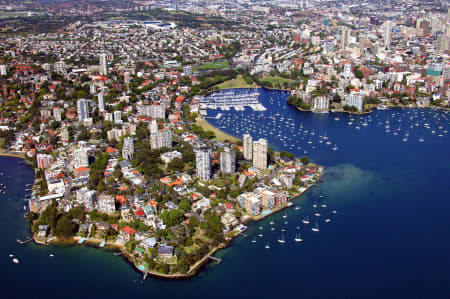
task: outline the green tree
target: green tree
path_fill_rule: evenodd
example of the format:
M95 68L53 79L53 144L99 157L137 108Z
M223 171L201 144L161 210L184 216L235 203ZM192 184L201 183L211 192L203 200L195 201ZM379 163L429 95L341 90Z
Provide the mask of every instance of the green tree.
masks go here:
M76 231L76 224L72 222L72 219L67 215L65 215L58 219L55 230L54 231L55 235L61 238L68 238L73 236Z

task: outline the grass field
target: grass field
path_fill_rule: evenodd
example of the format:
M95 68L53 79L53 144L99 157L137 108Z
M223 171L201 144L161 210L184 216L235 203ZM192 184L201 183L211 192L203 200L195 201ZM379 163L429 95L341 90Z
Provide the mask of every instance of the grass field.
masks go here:
M223 141L222 142L226 140L234 142L238 141L239 139L227 134L219 129L214 127L205 120L203 119L197 118L196 120L196 124L201 127L206 131L212 131L214 132L216 137L214 140L221 141Z
M262 82L268 82L272 83L272 86L275 86L279 84L283 84L285 82L290 83L295 81L293 80L280 77L273 77L269 76L261 79Z
M206 63L200 66L194 67L194 71L207 70L216 70L226 68L230 67L229 66L229 64L227 60L222 60L224 61L220 61L214 62Z
M235 79L232 79L219 84L214 86L220 89L242 88L255 88L259 86L257 84L253 82L252 84L247 84L243 78L242 75L238 75Z

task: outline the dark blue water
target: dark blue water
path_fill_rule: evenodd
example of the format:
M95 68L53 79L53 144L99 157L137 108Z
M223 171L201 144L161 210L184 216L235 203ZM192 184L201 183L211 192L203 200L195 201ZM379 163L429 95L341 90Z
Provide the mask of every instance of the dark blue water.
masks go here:
M314 161L327 167L325 181L295 201L301 210L288 209L286 220L279 214L250 226L247 238L238 237L230 247L216 254L224 260L220 265L208 264L198 276L190 280L168 281L150 278L141 285L140 275L121 258L112 256L110 251L80 246L54 246L18 245L14 240L27 234L27 226L20 211L25 185L32 182L34 172L16 159L0 157L0 181L8 185L7 194L0 196L0 222L2 241L0 247L0 260L4 275L0 285L6 298L41 298L50 293L54 297L118 297L140 295L148 297L219 298L241 297L268 298L279 296L311 298L450 298L450 202L449 197L450 157L449 127L449 115L444 112L422 109L378 111L370 115L356 117L349 126L350 116L339 114L321 115L301 112L285 105L286 94L274 91L261 91L261 100L268 112L253 112L247 108L245 112L224 111L221 120L207 119L214 125L225 127L224 131L239 136L248 129L255 137L267 137L271 146L278 150L286 149L300 156L307 155ZM316 233L300 221L306 216L319 222L320 232ZM296 244L293 239L298 230L299 226L304 242ZM21 264L13 264L7 256L11 253L19 257ZM286 244L277 243L283 228ZM271 231L269 221L275 221L275 230ZM385 122L389 121L390 133L386 133ZM402 140L408 130L407 142ZM209 111L211 117L219 112ZM331 140L333 144L327 145L325 140ZM324 222L325 217L332 220L328 223ZM271 249L263 248L269 242ZM314 217L318 211L323 216ZM336 143L338 150L331 150ZM254 235L257 242L251 243ZM254 126L246 121L253 120Z

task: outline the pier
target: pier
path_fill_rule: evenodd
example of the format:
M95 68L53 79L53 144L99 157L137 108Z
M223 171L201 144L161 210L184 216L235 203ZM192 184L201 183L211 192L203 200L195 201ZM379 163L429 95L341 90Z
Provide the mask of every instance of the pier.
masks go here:
M218 258L208 255L207 257L212 260L217 262L216 263L216 264L220 264L222 261L222 259Z
M28 239L24 241L20 240L21 239L16 239L16 242L22 245L24 245L32 241L33 239L34 238L29 238L31 239Z

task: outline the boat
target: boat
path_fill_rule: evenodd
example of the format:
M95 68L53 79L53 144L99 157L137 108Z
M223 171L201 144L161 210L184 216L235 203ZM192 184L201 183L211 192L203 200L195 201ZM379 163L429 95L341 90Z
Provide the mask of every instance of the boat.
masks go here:
M326 224L327 223L331 222L331 219L327 218L328 219L325 219Z
M17 264L20 263L19 259L15 258L12 259L13 263Z
M285 218L287 218L286 212L282 217Z
M265 246L266 249L270 249L270 245L267 243Z
M255 236L251 242L253 243L256 243L256 239Z
M272 227L271 230L272 231L276 229Z
M316 208L317 206L317 205L314 201L313 207Z
M10 254L9 257L12 258L15 256L12 254Z
M316 217L320 217L322 215L320 213L316 213L314 214Z
M336 143L335 146L331 149L334 151L336 151L338 149Z
M297 236L297 233L294 239L295 242L302 242L303 240L303 238L302 240L299 232Z
M321 207L326 208L328 206L326 204L322 204Z
M274 225L274 222L272 221L269 222L270 225Z
M419 140L419 142L424 142L424 138L422 137L420 137Z
M310 224L309 218L307 217L305 218L301 221L305 224Z
M296 207L293 209L298 210L300 209L300 206L294 206Z
M261 233L257 235L260 237L263 237L263 234Z
M49 257L54 257L54 255L52 254L50 254Z
M316 223L316 224L312 229L313 232L319 232L320 231L317 220Z
M284 237L282 233L280 240L279 238L278 241L280 243L285 243Z
M332 211L333 214L337 214L337 211L335 210Z

